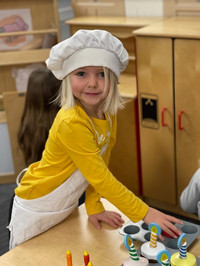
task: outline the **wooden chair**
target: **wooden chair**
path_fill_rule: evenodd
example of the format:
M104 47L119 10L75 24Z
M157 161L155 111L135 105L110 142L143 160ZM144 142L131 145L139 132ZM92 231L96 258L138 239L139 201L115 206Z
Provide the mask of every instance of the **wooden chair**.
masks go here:
M12 176L13 177L8 180L15 182L17 176L25 166L23 155L18 145L17 135L21 119L25 101L25 93L20 93L16 91L4 92L3 95L3 100L4 108L6 112L6 117L8 128L11 147L13 159L14 168L14 172Z

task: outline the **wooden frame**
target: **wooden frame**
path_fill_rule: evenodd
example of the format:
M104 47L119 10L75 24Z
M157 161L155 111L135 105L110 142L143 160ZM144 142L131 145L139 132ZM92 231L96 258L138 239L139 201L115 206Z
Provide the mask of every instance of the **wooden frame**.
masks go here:
M125 14L125 5L124 0L96 0L98 1L90 0L84 0L86 1L78 0L72 0L72 8L73 6L75 16L106 16L110 15L117 16L124 16Z
M44 36L47 34L56 34L56 41L59 42L61 38L60 33L58 11L57 0L29 0L25 1L21 0L10 0L8 1L4 0L0 0L0 10L9 9L18 9L29 8L31 11L33 30L29 31L7 32L0 33L0 37L5 37L25 35L33 35L35 40L40 36ZM22 66L29 64L41 62L44 63L49 55L50 48L40 49L32 48L27 50L16 50L7 52L7 51L0 53L0 81L1 79L0 88L0 95L5 91L11 91L16 90L14 79L12 78L11 71L13 67Z
M194 0L163 0L163 15L166 16L199 16L200 14L200 1Z

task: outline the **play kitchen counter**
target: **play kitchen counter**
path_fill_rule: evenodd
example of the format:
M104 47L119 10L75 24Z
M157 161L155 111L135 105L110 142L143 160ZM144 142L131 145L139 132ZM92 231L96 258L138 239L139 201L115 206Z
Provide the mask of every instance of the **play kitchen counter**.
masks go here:
M200 90L200 17L173 17L163 21L135 31L133 32L136 37L136 53L139 111L139 123L142 172L143 194L148 203L162 209L180 213L186 215L179 207L179 198L181 193L197 169L200 156ZM198 219L197 216L192 217Z

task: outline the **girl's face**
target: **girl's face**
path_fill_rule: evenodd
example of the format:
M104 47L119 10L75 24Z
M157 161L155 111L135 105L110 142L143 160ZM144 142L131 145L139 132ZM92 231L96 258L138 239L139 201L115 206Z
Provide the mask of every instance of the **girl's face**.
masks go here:
M91 111L95 112L99 112L103 110L103 105L107 96L108 96L109 91L109 83L108 81L108 86L106 89L105 86L105 80L103 67L97 66L86 66L88 67L83 67L71 72L69 76L73 95L77 98L88 113L92 115Z

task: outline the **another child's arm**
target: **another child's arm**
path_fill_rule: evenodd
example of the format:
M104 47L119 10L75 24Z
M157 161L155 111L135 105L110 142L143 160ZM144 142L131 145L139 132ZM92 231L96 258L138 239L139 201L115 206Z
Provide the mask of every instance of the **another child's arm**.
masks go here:
M120 214L116 212L110 211L103 211L103 212L91 215L89 215L89 220L97 229L101 229L101 222L104 222L108 224L112 227L114 228L118 228L122 226L124 222L124 220L122 219Z
M200 200L200 167L194 174L188 185L183 191L180 197L180 204L182 208L185 212L192 213L197 213L198 211L198 207L197 205Z
M149 209L146 215L143 220L144 220L145 223L149 225L151 223L157 223L161 228L161 229L174 238L177 238L177 235L181 235L181 232L173 223L182 224L181 220L178 219L174 217L163 213L153 208L149 207ZM159 239L164 240L164 239L161 235Z

